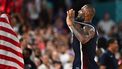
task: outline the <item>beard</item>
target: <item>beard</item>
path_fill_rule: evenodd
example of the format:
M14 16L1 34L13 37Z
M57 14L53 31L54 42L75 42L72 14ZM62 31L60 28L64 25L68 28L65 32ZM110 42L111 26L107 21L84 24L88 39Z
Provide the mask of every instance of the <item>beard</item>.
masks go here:
M84 21L84 19L83 15L79 14L75 19L75 21L82 22Z

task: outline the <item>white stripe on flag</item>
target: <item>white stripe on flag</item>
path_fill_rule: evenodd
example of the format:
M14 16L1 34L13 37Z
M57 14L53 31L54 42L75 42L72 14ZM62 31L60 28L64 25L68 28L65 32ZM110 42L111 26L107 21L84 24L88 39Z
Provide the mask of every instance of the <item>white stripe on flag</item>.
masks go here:
M24 69L16 63L14 62L2 59L0 59L0 64L7 65L5 66L10 66L14 67L18 69Z
M0 49L0 54L3 55L14 58L21 62L22 63L24 63L23 60L24 59L20 57L13 53L9 51L7 51Z
M0 45L3 45L7 47L11 48L16 51L22 53L22 52L21 48L18 47L9 42L2 40L0 40Z
M11 25L4 22L0 22L0 26L13 30L14 29L10 26Z
M19 41L17 37L7 32L0 30L0 35L7 37L19 43Z

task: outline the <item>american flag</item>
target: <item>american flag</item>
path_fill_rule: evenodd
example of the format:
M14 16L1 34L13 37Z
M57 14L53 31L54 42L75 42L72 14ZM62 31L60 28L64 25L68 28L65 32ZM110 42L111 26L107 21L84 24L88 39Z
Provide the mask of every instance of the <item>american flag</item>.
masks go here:
M0 69L24 69L24 63L22 53L22 49L21 51L19 40L16 33L14 31L10 24L9 18L6 14L2 14L0 17Z

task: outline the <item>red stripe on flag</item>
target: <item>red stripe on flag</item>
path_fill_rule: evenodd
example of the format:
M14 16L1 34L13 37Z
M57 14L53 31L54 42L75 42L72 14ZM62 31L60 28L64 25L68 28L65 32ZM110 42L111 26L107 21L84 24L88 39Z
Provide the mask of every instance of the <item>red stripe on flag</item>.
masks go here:
M0 65L0 69L17 69L17 68L10 66L5 65L1 64Z
M18 52L13 49L9 47L3 46L5 45L0 45L0 49L12 52L13 53L22 58L23 58L23 55L19 52Z
M13 58L3 55L0 54L0 59L2 59L16 63L23 68L24 66L24 64Z
M0 18L0 22L8 23L9 24L7 20L4 18Z
M7 14L6 14L8 18L10 25L11 23L11 17Z
M0 26L0 30L2 30L11 34L17 37L17 35L13 30L6 28L2 26Z
M10 38L0 35L0 40L3 40L13 44L14 45L18 47L20 47L20 43L17 42Z

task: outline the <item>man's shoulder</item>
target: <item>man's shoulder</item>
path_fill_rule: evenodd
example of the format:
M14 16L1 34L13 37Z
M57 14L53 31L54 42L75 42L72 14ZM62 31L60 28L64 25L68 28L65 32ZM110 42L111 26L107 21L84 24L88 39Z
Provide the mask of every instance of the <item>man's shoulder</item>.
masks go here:
M105 52L100 56L103 57L108 57L108 55L109 55L107 51Z
M111 58L109 57L113 56L110 52L106 51L107 52L103 53L102 57Z

